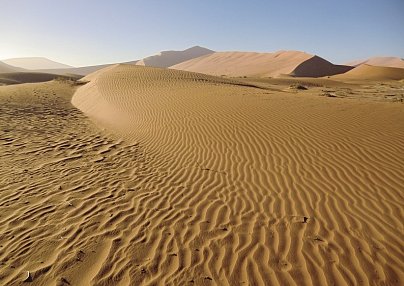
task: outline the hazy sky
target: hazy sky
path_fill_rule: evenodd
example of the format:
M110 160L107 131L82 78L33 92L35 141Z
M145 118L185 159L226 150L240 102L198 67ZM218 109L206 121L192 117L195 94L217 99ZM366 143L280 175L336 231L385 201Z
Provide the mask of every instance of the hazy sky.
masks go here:
M42 56L74 66L78 66L134 60L150 55L162 50L183 49L197 45L220 51L232 50L255 51L300 50L321 56L336 63L342 63L349 60L379 55L404 56L404 0L292 0L286 1L257 0L245 1L231 0L126 0L0 0L0 59L29 56Z

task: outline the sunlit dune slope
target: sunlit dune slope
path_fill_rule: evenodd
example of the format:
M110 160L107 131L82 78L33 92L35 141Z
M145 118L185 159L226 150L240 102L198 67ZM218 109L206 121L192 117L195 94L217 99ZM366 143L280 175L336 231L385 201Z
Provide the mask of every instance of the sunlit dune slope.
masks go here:
M345 72L352 67L334 65L320 57L297 51L280 51L272 53L236 52L218 52L181 63L170 67L173 69L197 72L219 76L223 75L236 77L237 76L272 77L283 75L289 75L303 77L316 77L332 75Z

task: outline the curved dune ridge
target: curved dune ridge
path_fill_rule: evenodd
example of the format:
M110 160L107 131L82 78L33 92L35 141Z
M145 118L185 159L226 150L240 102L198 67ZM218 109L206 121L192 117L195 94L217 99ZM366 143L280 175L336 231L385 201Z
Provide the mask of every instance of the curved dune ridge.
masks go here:
M362 64L349 71L344 74L334 76L335 79L350 80L377 80L381 81L390 80L399 80L404 79L404 68L385 67L366 65L368 64Z
M110 283L136 285L183 285L190 282L201 285L401 285L404 279L403 227L402 221L404 173L402 166L404 159L404 129L400 128L404 119L404 111L399 105L313 97L261 89L216 77L180 71L121 65L116 65L88 76L89 83L79 88L72 100L73 104L97 122L141 147L147 155L142 168L131 165L107 168L117 175L102 176L104 192L95 192L89 197L96 197L101 211L95 216L102 216L111 211L111 217L103 224L109 229L101 235L102 229L95 224L87 240L102 241L99 268L92 271L93 282L103 285ZM95 208L82 211L81 217L86 222L95 214ZM106 205L108 192L112 196L116 210ZM88 232L85 228L76 231L78 237ZM120 155L115 152L114 160L119 162ZM85 189L92 190L91 184L87 183Z
M304 77L317 77L338 74L351 69L351 67L334 65L320 57L297 51L281 51L273 53L237 52L217 52L212 54L187 61L170 67L173 69L189 71L219 76L223 75L230 76L247 76L270 77L274 77L282 75L290 75Z

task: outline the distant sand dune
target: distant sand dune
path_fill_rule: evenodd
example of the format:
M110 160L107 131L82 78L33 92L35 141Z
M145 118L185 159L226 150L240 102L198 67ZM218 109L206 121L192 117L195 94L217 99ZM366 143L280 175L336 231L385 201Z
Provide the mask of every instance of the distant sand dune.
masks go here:
M51 69L45 69L37 70L37 72L50 73L62 75L78 75L85 76L96 71L104 68L109 66L111 65L107 64L105 65L88 66L73 68Z
M382 81L389 80L399 80L404 79L404 68L383 67L373 66L364 64L359 66L344 74L338 75L334 77L335 79L356 80L378 80Z
M0 73L6 73L22 71L23 69L12 66L0 61Z
M330 76L338 74L342 74L347 72L353 68L349 66L335 65L331 63L318 56L314 56L309 59L299 64L290 74L290 75L298 77L317 77Z
M223 75L230 76L276 77L282 75L290 75L302 77L317 77L337 74L348 71L352 67L334 65L320 57L297 51L280 51L272 53L236 52L218 52L181 63L170 67L173 69L197 72L219 76Z
M400 58L396 57L374 57L364 60L360 60L347 63L347 65L353 66L357 66L365 64L369 65L378 66L391 67L400 68L404 68L404 60Z
M213 53L215 52L213 51L202 47L196 46L190 48L183 51L164 51L159 54L148 57L136 62L136 65L166 68L185 61Z
M72 66L71 66L53 61L49 59L42 57L25 57L21 58L15 58L3 60L4 63L17 67L30 70L47 69L53 69L72 68Z

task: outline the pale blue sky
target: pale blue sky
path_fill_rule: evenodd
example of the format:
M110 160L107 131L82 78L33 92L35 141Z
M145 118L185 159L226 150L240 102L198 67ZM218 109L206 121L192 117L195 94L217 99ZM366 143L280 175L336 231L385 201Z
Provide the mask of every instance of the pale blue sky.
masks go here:
M300 50L321 56L336 63L341 63L354 59L379 55L404 57L404 0L298 0L282 1L256 0L252 1L206 0L114 0L64 0L0 0L0 59L28 56L42 56L71 65L78 66L134 60L150 55L162 50L183 49L197 45L220 51L236 50L251 51Z

